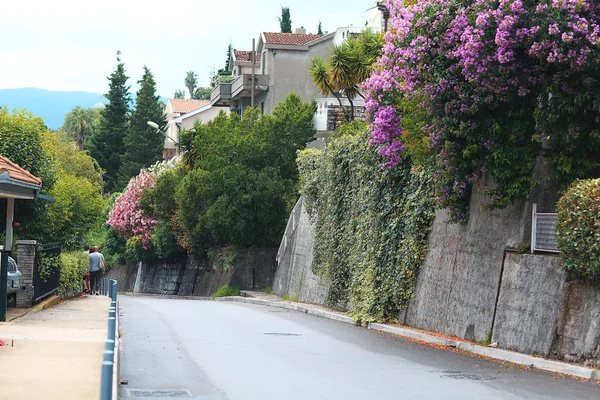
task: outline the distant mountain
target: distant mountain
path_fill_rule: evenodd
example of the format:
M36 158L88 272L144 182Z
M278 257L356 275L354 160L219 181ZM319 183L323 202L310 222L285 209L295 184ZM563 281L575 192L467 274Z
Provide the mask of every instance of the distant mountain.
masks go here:
M53 91L36 88L20 88L16 89L0 89L0 105L7 105L10 110L15 108L19 109L24 108L36 115L44 119L47 126L52 129L57 129L61 127L64 121L65 115L77 106L88 108L92 107L100 102L106 104L107 100L102 94L78 91ZM162 101L166 103L167 99L161 98ZM132 93L132 98L136 95Z

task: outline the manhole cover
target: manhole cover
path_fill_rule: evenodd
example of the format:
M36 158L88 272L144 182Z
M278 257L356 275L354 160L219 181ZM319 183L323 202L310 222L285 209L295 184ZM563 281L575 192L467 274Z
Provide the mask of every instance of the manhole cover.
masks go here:
M471 374L459 373L457 374L450 374L442 375L439 377L446 379L468 380L482 381L485 380L492 380L496 378L490 377L485 377Z
M290 333L283 333L274 332L270 333L264 333L264 335L275 336L302 336L302 334Z
M191 397L191 393L187 390L181 389L170 389L154 390L132 389L128 389L127 392L130 397L137 397L174 398L178 398Z

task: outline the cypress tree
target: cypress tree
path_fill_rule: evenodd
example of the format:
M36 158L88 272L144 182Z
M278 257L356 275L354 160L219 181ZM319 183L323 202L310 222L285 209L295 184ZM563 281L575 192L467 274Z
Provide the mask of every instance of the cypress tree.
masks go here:
M120 50L117 53L117 67L108 78L109 82L109 92L105 96L110 102L101 112L98 132L91 136L89 143L89 147L90 155L96 159L101 167L105 170L105 190L109 192L119 190L124 187L126 183L118 182L118 172L120 168L122 156L124 153L123 140L128 129L130 93L129 92L130 86L127 85L128 77L125 70L124 65L120 58Z
M322 28L322 24L320 20L318 26L317 34L321 34L322 35L323 33Z
M290 11L288 7L282 7L281 12L281 18L279 18L280 25L280 29L282 33L291 33L292 31L292 25L291 20Z
M127 182L133 177L139 174L140 169L148 167L162 159L162 152L165 140L164 134L149 126L147 122L152 121L158 124L162 130L166 123L164 112L164 106L156 92L156 83L150 70L145 65L143 77L138 83L140 87L137 93L135 110L132 112L130 125L124 140L125 153L119 175L119 182Z

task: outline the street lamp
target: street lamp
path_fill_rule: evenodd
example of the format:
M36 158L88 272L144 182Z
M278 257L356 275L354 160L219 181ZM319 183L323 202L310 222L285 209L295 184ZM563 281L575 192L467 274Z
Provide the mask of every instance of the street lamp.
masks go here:
M165 137L169 139L175 143L177 143L177 141L169 136L168 137L167 133L161 130L158 124L152 121L147 121L147 125L153 128L162 133Z

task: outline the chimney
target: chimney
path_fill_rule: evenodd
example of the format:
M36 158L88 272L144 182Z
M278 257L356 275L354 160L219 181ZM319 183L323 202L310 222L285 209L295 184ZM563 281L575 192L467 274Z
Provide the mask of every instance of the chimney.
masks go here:
M306 34L306 29L303 27L299 28L296 28L295 33L298 34Z

